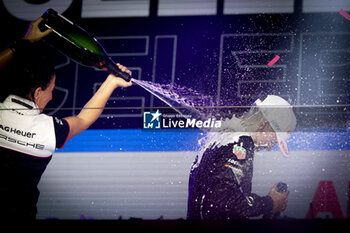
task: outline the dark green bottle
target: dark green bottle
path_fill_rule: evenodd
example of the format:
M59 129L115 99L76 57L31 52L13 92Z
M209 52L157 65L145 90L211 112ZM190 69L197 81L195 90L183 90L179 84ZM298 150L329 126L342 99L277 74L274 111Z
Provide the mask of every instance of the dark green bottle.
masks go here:
M79 26L64 17L52 9L49 9L41 16L45 19L39 24L39 28L42 32L49 28L53 29L53 32L43 39L44 41L82 65L93 67L107 71L128 81L132 78L130 75L120 70L99 42L90 34Z

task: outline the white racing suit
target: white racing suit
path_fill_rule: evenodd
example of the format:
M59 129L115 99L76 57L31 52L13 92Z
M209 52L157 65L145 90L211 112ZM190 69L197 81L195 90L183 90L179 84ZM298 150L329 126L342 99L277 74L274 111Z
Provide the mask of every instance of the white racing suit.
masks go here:
M41 177L54 152L55 148L59 148L63 147L69 133L69 126L66 121L40 113L37 105L29 100L17 96L11 95L2 103L0 103L0 198L1 202L0 213L0 219L35 219L37 211L36 206L39 195L39 191L37 187Z

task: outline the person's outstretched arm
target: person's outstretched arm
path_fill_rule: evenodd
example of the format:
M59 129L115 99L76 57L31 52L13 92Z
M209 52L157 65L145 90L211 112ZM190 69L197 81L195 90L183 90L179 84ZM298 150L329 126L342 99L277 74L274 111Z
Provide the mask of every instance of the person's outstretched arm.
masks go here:
M69 124L70 130L67 140L68 140L82 132L88 128L98 119L102 112L105 106L107 101L113 92L117 87L128 87L132 85L131 81L127 82L123 79L110 74L90 100L87 103L78 115L64 118ZM127 72L131 74L126 68L118 64L117 64L122 71Z
M7 48L1 52L0 55L0 70L2 69L13 59L14 55L13 51L9 48Z
M39 23L43 20L43 18L39 18L33 21L32 21L25 35L22 40L24 41L20 42L22 41L16 41L16 43L12 44L12 45L1 52L0 53L0 70L2 69L13 59L15 51L18 47L23 45L18 45L18 43L33 43L48 35L48 34L52 32L52 29L49 29L43 32L42 33L38 27Z

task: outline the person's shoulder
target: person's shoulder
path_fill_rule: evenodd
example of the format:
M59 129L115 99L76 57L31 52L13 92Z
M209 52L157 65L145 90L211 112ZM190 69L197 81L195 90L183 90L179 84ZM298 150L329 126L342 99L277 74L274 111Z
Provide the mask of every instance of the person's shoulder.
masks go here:
M40 113L42 114L39 114L35 116L34 115L35 120L49 121L53 119L53 117L45 114L44 113Z
M56 129L56 125L57 126L67 125L68 124L66 120L55 116L50 116L42 113L42 114L37 115L35 120L37 121L44 122L53 123Z
M250 133L241 132L233 133L231 137L233 139L230 142L230 144L241 144L249 147L252 144L254 144L252 137L248 134Z
M251 136L249 135L241 135L239 138L239 139L237 143L243 143L243 145L248 146L248 147L255 144L254 143L254 142Z

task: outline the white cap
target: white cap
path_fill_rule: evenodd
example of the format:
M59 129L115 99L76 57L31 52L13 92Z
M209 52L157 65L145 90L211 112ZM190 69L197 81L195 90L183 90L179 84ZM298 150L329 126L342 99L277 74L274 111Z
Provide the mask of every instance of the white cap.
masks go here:
M280 97L275 95L268 95L263 101L257 100L255 103L259 108L265 118L270 124L272 128L276 133L277 140L278 146L283 156L288 157L289 152L286 141L290 137L291 133L296 127L296 118L291 105L287 101Z

